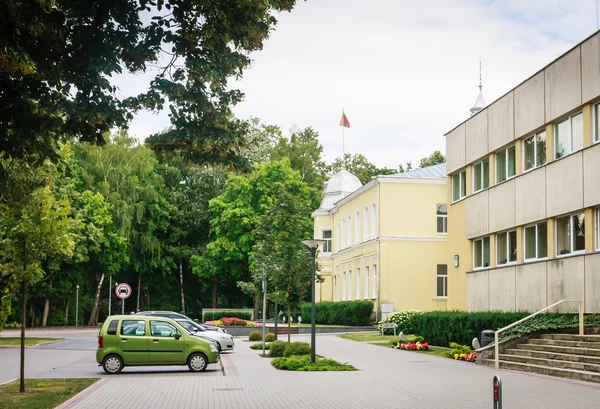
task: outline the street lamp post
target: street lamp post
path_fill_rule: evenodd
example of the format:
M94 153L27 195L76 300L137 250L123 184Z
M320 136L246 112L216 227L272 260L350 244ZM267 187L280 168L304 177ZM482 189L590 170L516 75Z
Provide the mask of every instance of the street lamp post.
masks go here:
M78 301L79 285L76 285L76 328L78 325Z
M301 242L310 249L312 257L312 292L311 301L312 305L311 312L311 363L315 363L316 349L316 327L316 306L315 302L316 286L316 251L319 246L325 244L327 240L316 239L312 240L304 240Z

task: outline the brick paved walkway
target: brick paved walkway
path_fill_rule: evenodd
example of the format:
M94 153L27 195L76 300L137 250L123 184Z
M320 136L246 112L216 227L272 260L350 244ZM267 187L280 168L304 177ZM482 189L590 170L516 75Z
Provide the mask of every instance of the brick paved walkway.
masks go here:
M477 408L491 408L491 383L496 370L468 363L349 341L333 336L317 336L317 353L354 365L361 370L354 372L339 372L310 373L277 371L269 365L270 359L260 357L257 352L249 349L250 343L236 341L236 351L222 356L224 375L214 364L210 373L194 374L187 372L122 374L105 378L97 388L69 405L69 409L96 409L100 408L153 409L214 408L218 409L333 408L454 408L458 409ZM600 407L600 385L577 382L501 370L504 390L504 407L513 409L550 408L571 409ZM308 340L307 336L295 336L294 340Z

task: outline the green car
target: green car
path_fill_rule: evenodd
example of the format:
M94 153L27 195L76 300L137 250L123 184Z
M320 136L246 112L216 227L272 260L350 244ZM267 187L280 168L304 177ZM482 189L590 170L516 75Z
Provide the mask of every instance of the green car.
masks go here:
M192 335L172 319L168 318L125 315L121 316L109 316L101 328L98 338L98 347L96 355L96 360L108 374L117 374L126 366L171 365L187 365L191 371L198 372L204 371L209 363L218 363L219 353L215 343Z

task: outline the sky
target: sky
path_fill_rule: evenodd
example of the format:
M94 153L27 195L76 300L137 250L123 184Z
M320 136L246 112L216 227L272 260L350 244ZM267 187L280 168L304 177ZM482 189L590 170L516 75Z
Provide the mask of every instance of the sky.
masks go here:
M481 56L484 98L491 103L597 30L596 0L368 0L300 0L293 12L277 14L279 22L261 51L250 54L253 62L240 81L232 82L232 86L245 92L245 100L233 109L241 119L256 117L268 124L279 125L286 133L295 128L312 127L318 132L326 160L331 161L342 154L342 129L339 124L343 107L351 125L345 132L345 152L362 153L377 166L394 168L409 161L415 164L435 150L445 151L445 133L469 117L469 109L477 99L479 79L479 61ZM169 126L167 114L144 112L137 115L130 126L130 134L141 140ZM149 79L143 75L124 76L116 79L116 84L124 93L133 94L143 90Z

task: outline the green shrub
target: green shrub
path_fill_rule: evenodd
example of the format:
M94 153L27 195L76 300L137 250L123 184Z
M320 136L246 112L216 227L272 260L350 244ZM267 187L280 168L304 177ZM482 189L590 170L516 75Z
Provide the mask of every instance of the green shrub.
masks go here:
M373 311L373 303L370 301L347 301L343 302L322 302L316 303L316 324L357 326L364 326L369 325L371 315ZM301 307L302 322L309 323L311 319L311 311L312 307L311 303L303 303Z
M496 330L515 322L523 318L529 314L525 312L475 312L453 311L432 311L414 315L410 318L411 332L422 335L431 345L445 346L453 342L461 344L470 345L474 337L480 337L481 331L486 330Z
M525 334L544 331L571 328L578 328L579 324L578 314L569 314L550 313L546 314L540 314L500 334L500 340L502 340ZM589 314L584 317L584 322L585 326L600 326L600 314Z
M265 336L265 342L271 342L275 341L275 334L273 333L267 333Z
M283 357L284 355L285 350L288 344L287 342L279 341L275 341L270 344L270 349L269 356L272 357Z
M421 336L416 336L414 340L411 342L417 343L421 343L425 342L425 338Z
M378 330L381 331L381 323L396 323L396 335L400 332L404 332L406 334L411 334L415 333L412 322L412 318L417 315L423 314L423 311L411 310L403 310L405 311L394 312L390 314L385 318L378 323ZM384 332L385 335L393 335L395 330L391 329L385 329Z
M258 341L262 340L262 336L261 332L255 331L253 331L249 333L249 341Z
M287 357L299 355L311 355L311 348L309 344L305 342L292 342L287 345L284 352L284 357Z
M263 348L263 344L261 343L255 343L257 344L252 344L250 347L250 349L255 350L262 350ZM265 345L265 350L269 350L270 349L270 345L271 344L267 343Z
M472 350L469 346L465 345L461 345L453 342L448 345L453 349L449 351L444 351L443 355L449 358L454 358L456 354L460 355L461 354L467 354L471 352L472 352Z
M251 320L252 313L247 312L224 311L222 312L208 312L204 313L203 318L203 322L218 320L224 317L235 318L246 320Z
M347 364L343 364L331 359L317 359L315 363L310 363L310 356L306 355L301 356L293 356L274 359L271 363L274 367L281 370L300 371L353 371L357 369L351 365Z

